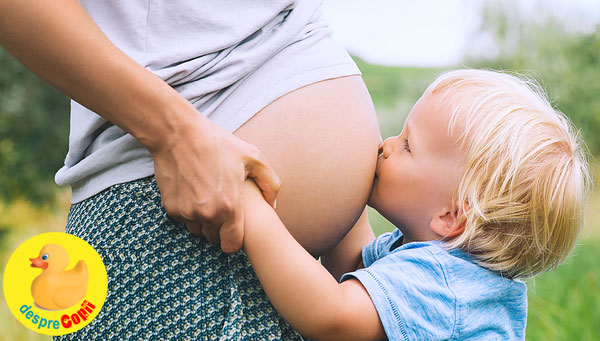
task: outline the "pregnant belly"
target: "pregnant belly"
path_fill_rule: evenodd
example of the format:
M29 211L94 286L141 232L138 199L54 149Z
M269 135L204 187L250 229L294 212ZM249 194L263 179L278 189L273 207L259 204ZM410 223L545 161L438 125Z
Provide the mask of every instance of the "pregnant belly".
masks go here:
M380 136L377 121L371 100L360 75L319 82L302 88L283 96L266 107L235 132L238 137L255 145L261 150L282 180L282 185L277 201L277 213L291 233L309 252L316 256L321 255L337 244L352 227L365 207L372 185Z

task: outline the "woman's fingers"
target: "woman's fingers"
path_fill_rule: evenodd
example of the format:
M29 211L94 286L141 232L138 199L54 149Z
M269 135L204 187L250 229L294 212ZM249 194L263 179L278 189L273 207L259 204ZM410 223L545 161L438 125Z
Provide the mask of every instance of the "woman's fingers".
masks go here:
M281 181L264 156L260 153L253 158L253 159L249 161L246 167L247 172L247 176L253 179L261 190L265 199L271 206L275 208L276 199L281 186Z
M219 244L220 241L219 236L219 227L215 225L202 225L202 234L210 243L215 244Z
M219 232L218 226L207 224L200 223L196 221L185 221L186 227L191 234L198 236L202 236L206 239L213 244L219 244L220 241L219 236Z
M201 223L193 221L189 221L181 220L182 219L178 220L181 221L185 223L186 227L191 234L196 235L204 235L208 239L208 238L204 233L203 227L205 227Z
M220 235L220 242L222 251L228 253L238 252L243 244L244 230L244 220L243 201L241 195L236 205L237 209L232 213L234 213L232 217L223 223L218 231L218 238Z

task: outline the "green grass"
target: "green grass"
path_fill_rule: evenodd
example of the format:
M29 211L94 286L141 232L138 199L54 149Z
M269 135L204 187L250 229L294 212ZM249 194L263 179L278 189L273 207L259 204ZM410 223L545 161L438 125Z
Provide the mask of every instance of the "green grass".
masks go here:
M555 270L541 275L528 281L529 298L527 336L528 340L600 340L600 168L597 159L593 159L594 166L595 190L592 194L586 213L582 236L566 261Z
M526 336L528 340L599 340L600 333L600 238L596 237L582 240L565 263L554 271L546 273L527 281L529 293L528 323Z

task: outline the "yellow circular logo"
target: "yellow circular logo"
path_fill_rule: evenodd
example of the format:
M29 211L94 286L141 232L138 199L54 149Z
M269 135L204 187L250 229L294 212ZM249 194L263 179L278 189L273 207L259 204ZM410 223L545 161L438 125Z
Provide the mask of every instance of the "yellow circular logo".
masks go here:
M50 232L35 236L22 243L14 252L9 259L5 269L3 281L5 299L12 314L26 327L36 332L48 335L62 335L74 332L86 326L98 315L104 303L107 293L107 278L106 269L100 256L87 242L71 234L55 232Z

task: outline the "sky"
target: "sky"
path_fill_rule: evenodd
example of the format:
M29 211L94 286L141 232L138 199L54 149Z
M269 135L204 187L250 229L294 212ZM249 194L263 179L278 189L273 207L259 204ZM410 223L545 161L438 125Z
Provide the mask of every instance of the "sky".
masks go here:
M406 66L446 66L459 65L465 52L488 54L494 51L493 41L480 33L482 4L488 2L500 3L504 0L324 0L324 14L334 31L334 37L343 44L350 53L376 64ZM518 15L527 20L544 20L540 17L538 5L542 4L550 14L565 22L567 26L576 31L593 31L600 21L600 0L513 0L518 9Z

